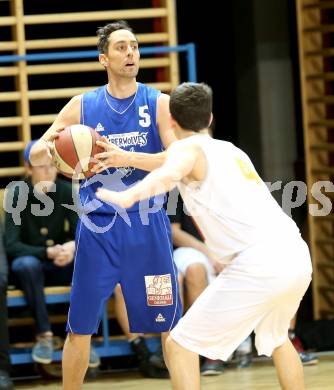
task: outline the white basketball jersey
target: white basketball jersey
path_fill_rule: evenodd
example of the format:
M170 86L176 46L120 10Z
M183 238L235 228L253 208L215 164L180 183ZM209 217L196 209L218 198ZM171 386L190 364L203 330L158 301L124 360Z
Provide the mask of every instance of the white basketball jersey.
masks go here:
M187 138L178 142L186 144L197 144L202 148L207 160L207 174L205 180L200 183L180 184L179 188L183 199L189 213L194 219L202 233L209 248L224 262L229 262L234 255L257 243L288 235L293 237L300 236L299 231L293 220L286 215L273 197L265 184L260 178L248 156L241 150L231 143L214 139L207 135L199 134Z

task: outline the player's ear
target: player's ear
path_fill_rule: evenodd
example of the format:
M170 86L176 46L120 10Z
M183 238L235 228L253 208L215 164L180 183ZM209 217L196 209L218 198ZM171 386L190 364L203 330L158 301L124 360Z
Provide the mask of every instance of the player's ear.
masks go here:
M209 127L211 127L213 123L214 117L213 118L213 114L211 111L209 123Z
M106 67L108 64L108 59L107 59L105 54L99 54L99 61L102 66Z
M208 127L208 131L210 136L213 137L213 133L215 129L215 119L212 113L211 113Z

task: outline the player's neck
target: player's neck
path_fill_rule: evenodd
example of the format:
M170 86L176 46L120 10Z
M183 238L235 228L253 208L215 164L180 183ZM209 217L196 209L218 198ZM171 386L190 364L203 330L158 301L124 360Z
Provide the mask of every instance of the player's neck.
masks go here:
M199 134L200 133L191 130L187 130L179 128L175 132L176 137L179 139L184 139L189 137L192 136Z
M113 80L109 80L107 87L109 94L116 98L117 98L121 99L126 98L136 93L137 89L137 83L135 79L130 79L132 80L116 80L118 81Z
M188 137L196 135L207 135L209 134L207 129L199 130L201 131L197 131L181 129L179 131L179 136L178 134L177 138L182 139L188 138Z
M181 131L179 137L177 138L182 139L184 139L189 137L192 136L196 135L197 133L193 131Z
M199 131L195 131L183 128L176 124L174 127L174 131L175 135L178 139L183 139L187 138L191 136L198 135L209 134L208 131L209 130L205 128Z

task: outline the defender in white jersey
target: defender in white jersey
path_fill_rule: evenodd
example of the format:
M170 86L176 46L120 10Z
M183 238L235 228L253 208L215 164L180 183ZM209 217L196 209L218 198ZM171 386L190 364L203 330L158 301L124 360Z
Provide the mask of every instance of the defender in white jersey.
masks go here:
M259 176L247 155L231 143L212 139L204 133L210 122L212 103L212 91L206 84L184 83L175 89L171 95L170 106L172 126L179 141L172 144L167 151L167 157L162 167L152 172L137 185L120 194L103 189L98 191L98 197L127 208L137 201L173 188L178 185L185 203L201 230L210 249L227 265L221 273L200 296L174 329L168 341L168 364L174 389L198 389L200 385L197 353L213 359L226 359L243 340L254 330L256 335L255 343L258 353L273 357L282 389L304 389L303 369L298 355L288 338L289 323L295 313L310 282L312 270L308 247L302 239L295 223L282 211Z

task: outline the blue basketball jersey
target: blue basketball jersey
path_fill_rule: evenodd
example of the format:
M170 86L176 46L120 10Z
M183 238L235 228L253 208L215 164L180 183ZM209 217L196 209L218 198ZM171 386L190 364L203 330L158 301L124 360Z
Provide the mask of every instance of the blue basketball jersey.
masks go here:
M81 123L94 129L100 134L119 147L128 151L150 153L158 153L164 149L160 139L157 123L157 100L161 92L138 82L137 91L134 96L124 99L116 99L109 95L106 85L92 91L83 94L81 108ZM96 189L102 185L106 188L117 191L124 190L146 176L148 172L131 167L124 167L120 168L109 168L100 174L91 177L83 181L80 186L80 193L81 205L88 205L86 212L94 211L98 213L115 213L115 208L97 199L95 195ZM164 195L155 199L155 205L162 206L164 199ZM138 210L137 202L129 211ZM149 203L152 207L153 201Z
M97 331L104 303L109 299L117 283L121 284L127 309L130 329L133 332L163 332L171 330L177 323L182 313L177 281L177 270L173 260L170 225L163 206L164 196L157 197L147 202L136 203L129 211L135 211L128 214L96 198L95 191L100 186L117 191L127 188L145 177L147 172L129 167L108 169L101 174L96 174L81 183L80 196L83 214L77 227L75 263L67 328L68 331L80 334L91 334ZM83 95L81 111L81 123L93 128L111 142L128 151L151 153L156 153L163 150L158 130L156 114L159 91L138 83L136 94L125 99L116 99L109 95L106 86ZM137 212L147 209L147 213Z

